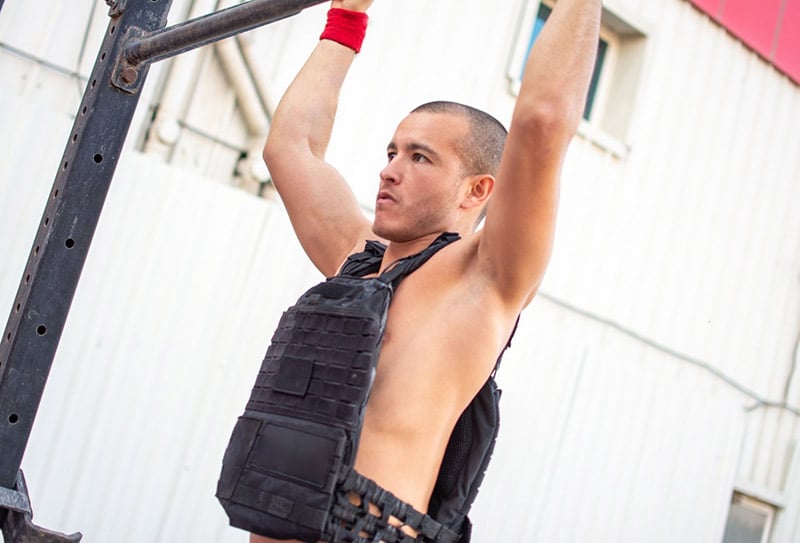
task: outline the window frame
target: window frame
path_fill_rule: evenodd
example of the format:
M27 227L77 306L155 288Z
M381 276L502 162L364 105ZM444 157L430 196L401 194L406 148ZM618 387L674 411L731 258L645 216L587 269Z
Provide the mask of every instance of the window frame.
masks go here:
M761 540L757 543L769 543L775 522L779 509L777 505L744 493L739 491L734 491L731 498L730 506L737 505L743 506L747 509L752 512L764 514L766 521L761 536ZM725 533L727 533L727 529L731 516L731 508L729 507L725 525Z

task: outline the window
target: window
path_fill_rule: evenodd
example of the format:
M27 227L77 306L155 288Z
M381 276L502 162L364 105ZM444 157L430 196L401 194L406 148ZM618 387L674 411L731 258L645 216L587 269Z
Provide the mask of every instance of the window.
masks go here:
M722 543L768 543L772 524L776 511L775 507L764 502L737 492L733 495Z
M642 24L632 25L630 16L623 17L604 8L596 63L584 111L584 122L578 132L617 156L625 156L627 152L627 136L643 64L647 35L641 30ZM528 0L522 17L515 50L510 63L509 72L512 94L518 93L526 61L533 45L553 9L550 1Z

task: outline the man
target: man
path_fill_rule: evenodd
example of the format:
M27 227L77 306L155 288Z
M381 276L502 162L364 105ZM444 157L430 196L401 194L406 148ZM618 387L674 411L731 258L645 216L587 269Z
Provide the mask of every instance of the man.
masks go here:
M601 0L559 0L530 54L499 167L476 158L494 130L484 115L449 102L429 105L403 119L387 146L387 166L381 171L373 224L366 219L343 177L324 161L343 81L358 47L325 34L277 107L263 155L302 246L315 266L326 276L335 276L349 255L362 251L368 239L386 243L381 272L399 259L420 252L443 232L457 232L461 238L443 248L399 286L390 306L377 372L366 411L354 468L421 512L426 512L447 443L458 417L485 383L514 328L517 317L537 291L549 259L554 232L560 171L565 152L582 116L597 45ZM364 13L373 0L333 0L331 7ZM274 540L253 535L250 542L263 543ZM485 209L485 225L476 230Z

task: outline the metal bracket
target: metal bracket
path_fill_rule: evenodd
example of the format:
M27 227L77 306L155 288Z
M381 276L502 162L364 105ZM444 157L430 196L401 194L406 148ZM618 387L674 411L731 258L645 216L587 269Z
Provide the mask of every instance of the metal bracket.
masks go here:
M109 7L109 17L113 17L123 14L127 0L106 0L106 3Z
M144 84L145 78L143 73L150 67L148 62L134 64L130 62L125 54L126 45L145 36L147 33L139 27L131 26L127 30L121 41L122 45L117 59L111 79L111 83L119 89L130 94L136 94Z
M112 85L129 94L137 94L142 87L146 72L152 63L174 56L201 46L209 44L293 15L312 5L321 4L326 0L251 0L210 14L185 21L167 28L161 28L149 31L135 26L129 26L120 40L120 46L116 52L113 74L111 80ZM125 0L106 0L111 7L111 14L120 13L124 8Z
M32 512L30 501L26 491L15 490L15 489L0 488L0 509L6 509L17 512L31 514ZM16 481L15 488L21 487L25 489L24 479L20 470ZM22 479L22 483L20 486L20 479Z
M14 489L0 489L0 509L7 508L7 517L3 529L3 536L6 543L77 543L81 541L82 533L77 533L69 535L45 529L34 525L32 521L32 511L27 486L21 469L18 473Z

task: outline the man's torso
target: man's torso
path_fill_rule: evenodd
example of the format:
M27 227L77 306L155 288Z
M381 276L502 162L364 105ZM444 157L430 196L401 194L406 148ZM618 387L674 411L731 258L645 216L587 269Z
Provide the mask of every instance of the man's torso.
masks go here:
M444 451L456 420L487 379L513 328L517 313L506 308L476 265L478 233L452 244L439 251L427 263L404 279L398 288L391 303L375 380L367 407L355 466L356 470L422 511L426 511Z

